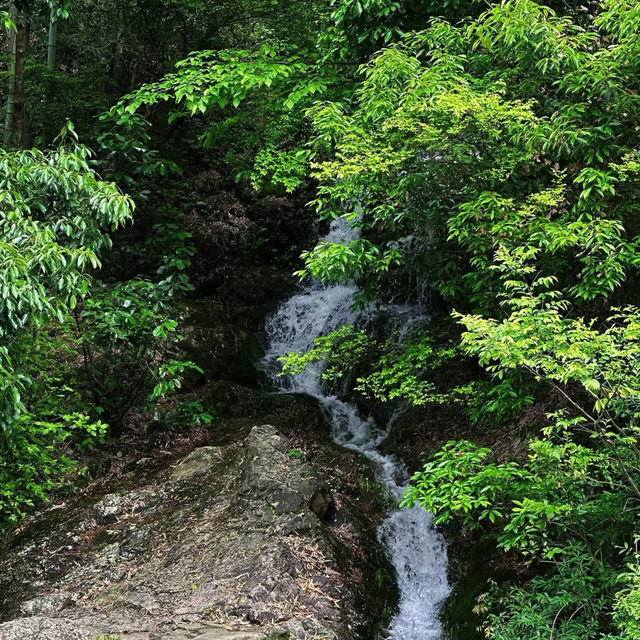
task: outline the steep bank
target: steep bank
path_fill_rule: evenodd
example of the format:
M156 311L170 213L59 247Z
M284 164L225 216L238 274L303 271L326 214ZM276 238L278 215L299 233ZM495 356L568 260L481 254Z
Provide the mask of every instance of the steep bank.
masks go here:
M26 521L0 549L0 640L92 640L105 634L121 640L259 638L372 638L397 604L392 571L375 533L388 500L367 460L334 444L318 401L302 395L282 395L259 390L266 377L255 366L261 354L260 336L265 318L292 287L289 264L271 265L259 256L253 261L232 264L211 295L187 301L181 309L182 351L204 370L187 381L181 393L162 401L155 416L134 410L127 416L125 433L85 459L90 472L74 496L55 495L50 506ZM212 417L209 426L198 419L204 412Z

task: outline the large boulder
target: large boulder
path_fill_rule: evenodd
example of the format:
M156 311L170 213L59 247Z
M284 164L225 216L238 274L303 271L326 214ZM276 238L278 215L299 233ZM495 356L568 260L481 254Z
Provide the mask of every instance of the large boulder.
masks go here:
M373 576L382 554L375 538L375 528L347 487L336 478L345 472L304 459L275 426L255 425L244 439L221 446L201 447L167 467L100 494L82 496L64 505L58 505L29 522L0 553L0 589L6 596L0 604L0 640L95 640L104 636L126 640L250 640L284 638L368 638L385 602L377 596ZM351 459L340 463L355 467L352 453L335 450L317 459Z

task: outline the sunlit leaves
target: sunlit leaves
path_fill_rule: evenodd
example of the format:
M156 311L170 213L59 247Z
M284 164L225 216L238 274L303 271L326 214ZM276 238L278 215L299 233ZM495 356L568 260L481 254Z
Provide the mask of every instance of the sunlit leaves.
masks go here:
M457 315L466 329L462 339L463 350L476 357L490 371L500 378L509 370L520 368L527 370L538 379L550 381L561 386L578 382L591 398L591 405L580 410L594 422L607 415L611 405L622 400L640 402L640 372L638 365L640 354L640 310L631 307L625 308L609 318L606 328L596 328L594 321L566 317L567 304L554 291L537 295L525 283L515 280L505 283L511 290L506 303L512 312L504 321L469 315Z
M181 110L173 114L170 119L187 115L213 114L217 118L202 137L202 143L208 147L214 146L220 138L234 131L254 150L255 167L239 171L237 177L248 177L258 187L268 182L284 186L289 192L298 187L308 173L308 161L311 153L305 146L301 132L304 128L304 114L307 108L323 95L334 78L333 71L316 65L316 55L292 45L274 45L264 44L256 50L228 50L195 52L177 64L175 72L167 75L158 82L145 85L130 95L124 97L111 112L111 116L121 121L134 116L142 105L153 105L163 101L174 102ZM248 133L257 127L256 140Z
M28 328L35 328L52 319L63 321L68 313L88 292L91 270L98 268L100 252L111 244L105 229L115 229L130 219L133 208L131 200L120 193L115 185L100 180L88 166L89 152L81 146L69 151L63 149L47 154L37 151L8 152L0 150L0 341L8 347L12 336ZM12 383L1 399L3 417L0 427L7 429L21 406L19 391L27 381L17 373L11 374L9 351L5 351L7 372L3 379Z

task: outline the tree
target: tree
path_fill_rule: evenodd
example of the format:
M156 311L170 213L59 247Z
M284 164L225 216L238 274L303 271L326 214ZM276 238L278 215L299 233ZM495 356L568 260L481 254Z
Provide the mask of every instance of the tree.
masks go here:
M17 357L13 351L16 336L28 330L36 330L53 318L63 319L89 291L90 279L89 270L100 265L99 254L112 243L104 229L114 229L130 219L134 204L112 184L100 181L89 166L89 151L82 146L69 150L62 149L46 154L36 151L11 152L0 150L0 212L0 244L2 248L2 259L0 263L0 287L2 291L2 302L0 306L0 335L4 374L0 388L0 428L8 432L21 410L21 390L30 382L13 365Z
M59 13L59 8L55 2L51 3L50 10L47 52L47 67L49 71L54 71L56 67L57 41L57 37Z
M90 153L85 147L75 146L45 153L37 151L0 151L0 289L2 296L0 307L0 478L0 527L7 519L14 521L34 499L42 497L70 467L70 460L56 451L55 445L80 432L90 439L104 434L104 425L75 410L68 411L55 404L53 387L41 388L38 379L54 375L55 367L37 368L43 361L34 346L41 338L44 327L54 321L63 322L89 292L92 270L100 267L100 254L112 244L108 233L131 219L134 204L112 184L100 180L89 166Z
M11 60L5 126L5 145L17 147L21 147L24 133L26 100L25 85L25 71L27 52L28 17L29 5L28 0L15 0L12 4L10 14L11 18L10 35Z
M638 97L640 15L636 2L606 0L596 17L566 16L530 0L511 0L493 6L476 19L458 24L437 18L423 31L404 33L364 64L352 99L317 103L308 111L314 126L312 175L318 180L317 210L326 218L342 217L362 229L361 238L345 246L324 243L304 254L305 274L330 282L356 280L367 299L385 303L402 291L408 297L415 279L431 284L441 304L464 328L460 350L484 366L494 393L484 399L491 411L512 418L516 399L534 390L558 408L530 439L528 455L516 460L498 460L491 450L465 441L446 444L414 477L405 504L419 503L435 512L436 520L489 533L503 549L522 552L541 574L528 584L495 587L477 606L485 616L486 637L507 640L542 638L635 638L640 624L633 586L621 592L618 577L634 586L640 455L638 448L638 317L636 284L640 253L638 230ZM337 331L309 354L287 357L285 367L292 371L314 360L328 358L327 375L334 376L342 353L354 354L353 370L361 374L355 388L386 401L401 397L411 402L455 401L460 388L437 394L430 382L431 363L450 346L437 346L427 333L382 345L369 337Z

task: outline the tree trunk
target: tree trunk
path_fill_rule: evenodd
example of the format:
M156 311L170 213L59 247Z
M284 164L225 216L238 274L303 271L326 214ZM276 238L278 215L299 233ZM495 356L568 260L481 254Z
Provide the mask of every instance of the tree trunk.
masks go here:
M5 131L4 140L6 145L10 144L14 118L14 104L13 99L15 87L16 47L16 31L12 28L9 35L8 57L9 55L9 73L8 92L6 108L5 127ZM12 4L10 11L10 15L11 21L15 24L17 20L16 6Z
M47 99L50 105L54 102L55 98L56 84L52 74L56 71L57 51L58 15L57 11L59 4L56 2L51 4L50 11L47 52L47 70L51 74L47 79L46 83L47 87ZM46 117L42 123L42 144L45 148L55 135L54 131L55 123Z
M54 71L56 66L57 40L58 19L57 12L57 6L53 5L51 7L49 27L48 44L47 67L49 71Z
M14 147L20 147L24 136L26 97L25 93L24 76L26 60L27 43L28 5L27 0L14 0L11 11L16 28L12 35L12 60L10 73L7 110L5 128L5 144Z

